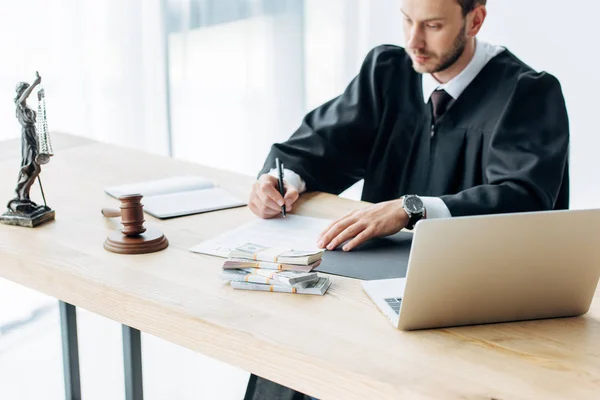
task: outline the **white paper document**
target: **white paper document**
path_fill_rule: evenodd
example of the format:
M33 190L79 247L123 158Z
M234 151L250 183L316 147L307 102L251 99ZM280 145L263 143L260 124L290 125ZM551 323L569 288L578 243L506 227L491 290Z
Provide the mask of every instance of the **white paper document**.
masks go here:
M316 243L319 235L329 224L331 220L288 214L285 218L265 219L256 219L227 232L217 237L201 243L191 248L192 252L212 255L227 258L230 251L247 243L251 243L271 247L286 247L296 250L319 250Z

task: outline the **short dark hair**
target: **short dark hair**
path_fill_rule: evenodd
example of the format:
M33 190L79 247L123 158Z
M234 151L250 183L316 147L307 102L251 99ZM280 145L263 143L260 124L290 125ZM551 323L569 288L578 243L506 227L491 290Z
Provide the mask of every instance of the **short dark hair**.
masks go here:
M467 15L467 14L478 6L481 5L486 5L486 0L457 0L462 9L463 13L463 15Z

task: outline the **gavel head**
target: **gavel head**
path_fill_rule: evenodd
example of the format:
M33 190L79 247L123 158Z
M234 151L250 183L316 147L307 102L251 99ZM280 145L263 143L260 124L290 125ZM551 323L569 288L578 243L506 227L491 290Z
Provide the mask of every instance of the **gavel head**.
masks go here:
M131 194L118 197L121 202L120 208L121 210L121 221L123 225L122 233L127 236L134 236L139 235L146 231L146 229L143 225L144 222L143 207L141 200L143 196L140 194Z

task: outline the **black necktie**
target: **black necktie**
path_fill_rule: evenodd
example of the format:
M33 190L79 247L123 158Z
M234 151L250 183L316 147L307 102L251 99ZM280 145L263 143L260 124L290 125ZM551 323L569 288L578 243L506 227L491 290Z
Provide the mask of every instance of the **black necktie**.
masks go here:
M452 98L446 91L442 89L443 90L436 90L431 94L431 98L433 109L433 113L434 123L437 123L439 119L445 112L449 105Z

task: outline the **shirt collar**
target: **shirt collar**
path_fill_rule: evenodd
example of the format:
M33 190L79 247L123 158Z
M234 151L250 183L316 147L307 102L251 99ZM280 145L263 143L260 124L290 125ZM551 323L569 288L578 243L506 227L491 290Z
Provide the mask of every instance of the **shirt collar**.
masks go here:
M505 49L499 46L494 46L476 39L476 45L474 55L469 63L460 73L445 84L440 83L430 74L422 74L422 81L423 97L425 104L429 101L431 94L438 89L444 89L452 98L456 100L484 67L493 57Z

